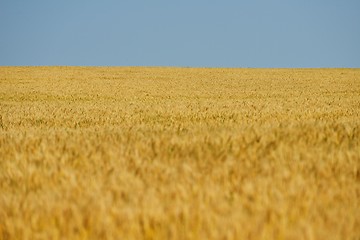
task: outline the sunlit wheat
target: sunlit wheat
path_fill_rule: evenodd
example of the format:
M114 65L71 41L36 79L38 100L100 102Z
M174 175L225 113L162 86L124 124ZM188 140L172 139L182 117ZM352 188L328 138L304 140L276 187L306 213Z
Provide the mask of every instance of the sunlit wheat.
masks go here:
M116 67L0 67L0 239L360 239L360 69L219 69Z

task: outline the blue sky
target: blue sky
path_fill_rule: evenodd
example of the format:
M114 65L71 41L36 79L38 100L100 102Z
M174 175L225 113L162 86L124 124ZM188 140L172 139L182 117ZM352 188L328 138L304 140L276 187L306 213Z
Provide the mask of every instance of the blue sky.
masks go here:
M302 0L250 0L246 1L192 0L173 1L157 0L150 1L132 0L104 0L100 1L70 0L55 1L51 0L0 0L0 65L68 65L91 66L169 66L192 67L282 67L286 68L297 67L360 67L360 0Z

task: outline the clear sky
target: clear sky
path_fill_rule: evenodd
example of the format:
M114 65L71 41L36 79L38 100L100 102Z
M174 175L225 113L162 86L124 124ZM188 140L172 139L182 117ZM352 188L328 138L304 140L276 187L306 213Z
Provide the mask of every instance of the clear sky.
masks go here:
M172 66L195 67L351 67L360 68L360 0L354 0L222 0L183 0L179 1L163 0L60 0L0 0L0 65L68 65L91 66Z

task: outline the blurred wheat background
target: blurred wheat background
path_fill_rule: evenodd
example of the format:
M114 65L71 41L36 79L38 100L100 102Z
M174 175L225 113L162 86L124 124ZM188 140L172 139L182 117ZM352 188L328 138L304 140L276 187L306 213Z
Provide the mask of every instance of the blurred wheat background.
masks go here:
M360 240L360 69L221 69L121 67L0 67L0 239L353 239Z

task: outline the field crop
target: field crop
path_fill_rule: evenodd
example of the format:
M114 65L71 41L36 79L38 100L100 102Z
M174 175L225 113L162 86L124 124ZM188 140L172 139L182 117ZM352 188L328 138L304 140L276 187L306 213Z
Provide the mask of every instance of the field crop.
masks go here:
M0 67L0 239L322 239L360 239L360 69L217 69L125 67Z

